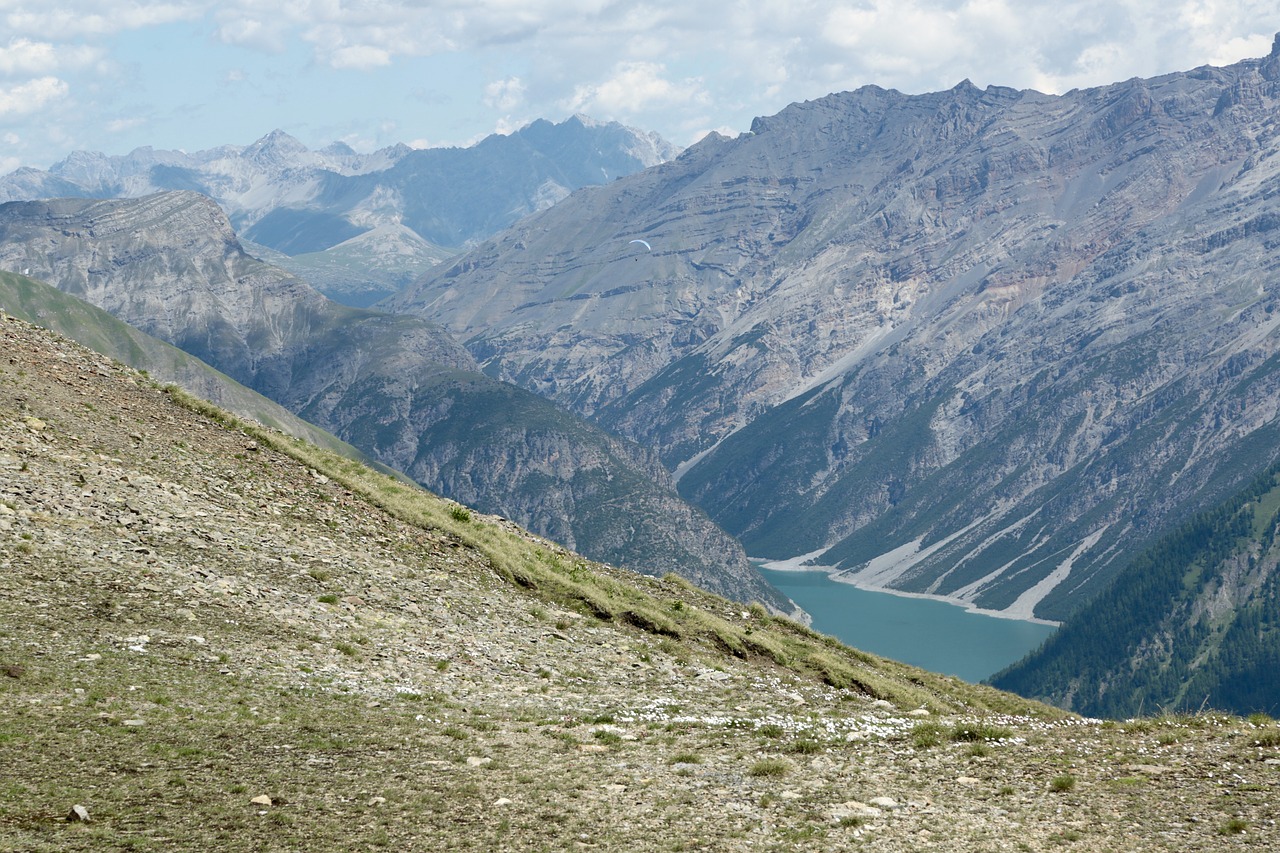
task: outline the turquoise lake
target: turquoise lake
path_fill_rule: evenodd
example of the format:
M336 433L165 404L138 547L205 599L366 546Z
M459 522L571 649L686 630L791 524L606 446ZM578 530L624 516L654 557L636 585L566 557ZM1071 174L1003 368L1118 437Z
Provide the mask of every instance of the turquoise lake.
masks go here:
M760 569L765 578L812 616L814 630L830 635L855 648L974 682L981 681L1033 650L1056 629L1051 625L988 616L937 600L907 597L867 590L831 580L824 571L780 571Z

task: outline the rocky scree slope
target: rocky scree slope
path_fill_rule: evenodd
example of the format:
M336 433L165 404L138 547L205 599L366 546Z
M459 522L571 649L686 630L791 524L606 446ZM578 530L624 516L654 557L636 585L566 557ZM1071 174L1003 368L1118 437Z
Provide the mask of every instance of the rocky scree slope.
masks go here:
M191 355L140 331L91 304L62 292L44 282L0 270L0 309L13 317L45 327L161 381L174 384L237 415L374 466L380 465L353 447L223 374Z
M656 135L578 115L556 124L541 119L509 135L493 135L467 148L412 149L402 144L361 155L339 142L315 152L279 129L247 146L228 145L193 153L142 148L121 157L78 151L46 172L27 168L0 178L0 201L74 197L140 197L168 190L194 190L218 200L241 235L266 250L280 253L270 260L301 275L327 295L346 304L363 305L394 292L461 247L490 236L525 215L550 206L581 186L603 183L670 159L678 150Z
M846 850L866 843L887 851L934 849L1059 850L1065 845L1124 851L1257 849L1276 833L1280 728L1268 721L1208 716L1103 724L845 649L797 626L671 581L651 580L591 564L502 520L474 514L278 434L233 419L41 329L0 315L0 764L0 838L12 850L347 850L354 846L486 850L586 847L635 850ZM74 804L89 821L68 819Z
M338 305L290 274L246 255L217 204L195 192L176 192L126 200L62 200L0 204L0 268L27 272L198 358L382 462L441 493L506 517L599 559L658 576L673 570L708 588L744 601L758 600L781 613L797 611L755 571L739 544L677 495L671 477L652 455L579 419L528 392L482 375L469 354L437 327L423 320Z
M869 87L791 106L735 139L711 136L669 163L575 196L437 269L383 306L438 321L465 343L488 373L515 381L652 447L680 474L680 489L761 558L811 557L869 586L935 594L1014 615L1062 618L1158 532L1241 487L1277 453L1277 261L1275 181L1280 174L1280 43L1269 57L1053 96L963 83L949 91L916 96Z

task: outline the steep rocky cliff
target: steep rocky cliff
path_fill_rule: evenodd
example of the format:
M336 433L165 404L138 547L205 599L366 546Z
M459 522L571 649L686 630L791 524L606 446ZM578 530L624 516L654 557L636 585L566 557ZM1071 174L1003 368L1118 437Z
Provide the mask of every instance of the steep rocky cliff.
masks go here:
M677 495L670 477L650 455L527 392L481 375L469 354L435 326L423 320L337 305L295 277L244 254L223 212L210 199L193 192L173 192L133 200L21 202L0 205L0 269L26 271L195 356L437 492L511 518L589 554L653 575L674 571L720 593L787 611L794 608L749 565L740 545Z
M736 139L712 136L669 163L574 196L427 276L385 306L437 320L467 344L488 373L513 380L659 450L686 494L763 558L808 555L869 585L936 594L1010 613L1060 619L1159 529L1237 488L1276 455L1280 393L1276 182L1280 175L1280 50L1269 57L1054 96L962 83L950 91L916 96L870 87L788 107Z

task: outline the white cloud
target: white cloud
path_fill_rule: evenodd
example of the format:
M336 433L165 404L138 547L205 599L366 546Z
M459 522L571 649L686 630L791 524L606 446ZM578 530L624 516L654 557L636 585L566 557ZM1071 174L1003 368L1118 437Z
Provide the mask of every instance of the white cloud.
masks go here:
M521 129L527 123L522 121L512 120L504 116L496 122L492 133L504 136L507 136Z
M136 129L146 125L146 120L139 117L132 117L112 120L106 123L105 128L109 133L121 133Z
M286 28L265 23L259 19L222 14L218 16L223 19L217 29L217 35L220 41L226 44L261 50L272 53L283 53L286 48L288 33Z
M36 42L23 38L11 39L7 47L0 48L0 73L9 75L16 74L29 74L46 72L56 68L57 60L54 46L46 42Z
M868 82L918 92L948 88L966 76L979 82L1060 92L1070 88L1102 85L1136 76L1149 76L1192 67L1203 62L1226 65L1249 56L1266 55L1272 34L1249 31L1274 14L1274 0L1192 0L1171 4L1144 0L1080 0L1067 4L1052 0L868 0L836 6L823 20L822 40L846 52L833 69L847 85ZM1188 62L1190 54L1206 58ZM835 57L818 50L815 56Z
M68 68L80 68L89 66L101 57L101 50L86 46L56 45L48 42L34 41L28 38L12 38L6 46L0 47L0 75L40 75Z
M391 53L383 48L367 45L353 45L338 48L332 51L329 58L329 64L336 69L352 69L363 70L390 65L392 58Z
M662 63L638 62L621 62L612 69L612 75L601 83L576 86L570 97L563 102L570 112L585 112L607 116L632 114L657 107L670 107L694 103L703 103L709 98L700 79L692 78L674 82L665 78L666 68Z
M1204 64L1220 66L1234 63L1243 58L1268 56L1274 41L1274 35L1260 33L1245 37L1232 37L1208 48Z
M484 92L484 103L490 107L504 112L509 112L521 104L524 98L526 87L521 78L512 76L501 80L493 81L486 85Z
M311 46L318 63L337 69L366 70L391 64L398 57L419 56L454 48L445 33L457 28L449 9L454 6L467 7L449 0L424 4L386 0L353 3L342 0L288 0L266 3L256 0L241 0L218 6L214 11L218 38L226 44L281 53L291 42L300 41Z
M3 18L9 32L65 41L80 38L106 35L158 25L199 18L210 4L205 0L171 3L136 2L121 3L110 0L80 0L76 2L49 2L45 0L8 0Z
M26 115L39 111L49 104L66 96L69 90L68 83L55 77L48 76L29 81L7 88L0 88L0 117Z

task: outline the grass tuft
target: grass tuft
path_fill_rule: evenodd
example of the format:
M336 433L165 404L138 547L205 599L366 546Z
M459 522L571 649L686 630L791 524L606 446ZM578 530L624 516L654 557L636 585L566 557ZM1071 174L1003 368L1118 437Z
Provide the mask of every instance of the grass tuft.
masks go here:
M782 758L765 758L754 762L747 771L748 775L755 777L779 777L787 774L792 766Z
M1072 791L1076 785L1076 781L1075 776L1068 774L1056 776L1049 783L1050 790L1057 793L1063 793Z

